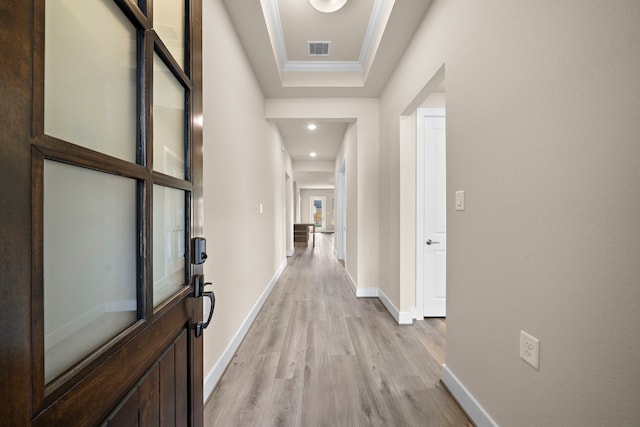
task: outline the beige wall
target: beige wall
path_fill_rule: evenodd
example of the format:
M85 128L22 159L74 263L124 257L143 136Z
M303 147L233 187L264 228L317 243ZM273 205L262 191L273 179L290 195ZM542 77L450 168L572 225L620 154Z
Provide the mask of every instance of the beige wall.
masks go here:
M355 122L347 129L341 153L347 154L347 169L348 202L347 213L347 269L359 288L378 288L379 278L378 271L379 248L378 243L379 211L378 104L378 99L338 99L324 98L320 99L266 99L266 116L270 121L286 118L349 119Z
M357 238L358 234L357 219L357 211L358 213L357 201L357 125L353 123L348 125L336 158L335 168L336 172L334 182L338 183L338 172L344 162L344 167L346 187L346 248L344 256L345 264L345 268L351 278L357 286ZM334 248L337 248L338 238L334 239Z
M414 207L399 195L401 186L415 186L415 179L402 167L412 161L400 139L400 117L409 106L421 104L421 91L444 64L447 108L448 244L447 365L500 426L581 425L640 425L639 349L640 260L640 163L640 3L636 1L598 2L594 1L530 2L436 0L380 100L380 156L381 290L405 312L415 303L415 286L400 281L414 272L401 272L401 221ZM523 329L541 340L540 371L536 371L518 358L519 331ZM454 191L466 190L466 211L453 211ZM412 256L410 245L402 247L403 256Z
M297 183L294 180L294 223L299 223L301 222L300 203L300 191L301 191Z
M204 189L205 235L208 240L207 250L209 257L205 265L206 280L213 282L217 300L215 314L210 328L205 332L204 367L205 377L210 372L243 323L281 265L286 259L286 173L292 176L291 162L287 154L281 150L282 142L276 127L264 120L264 98L220 1L204 1L203 5L204 21ZM263 204L263 214L259 213L259 204Z
M285 197L286 201L285 212L285 221L283 222L285 229L286 249L287 255L291 255L294 250L293 234L294 214L295 216L294 207L294 183L293 179L288 170L285 176Z

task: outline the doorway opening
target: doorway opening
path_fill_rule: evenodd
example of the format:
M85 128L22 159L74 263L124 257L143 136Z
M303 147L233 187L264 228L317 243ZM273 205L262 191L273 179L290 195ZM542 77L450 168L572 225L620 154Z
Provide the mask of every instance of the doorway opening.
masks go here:
M346 222L347 202L346 173L346 159L343 159L338 169L336 191L337 216L336 227L337 225L336 236L336 255L337 259L342 261L343 265L346 265Z
M284 214L285 240L286 256L292 256L294 252L293 241L293 210L294 200L293 202L294 194L293 185L290 174L285 171L284 205Z
M419 108L416 115L417 131L417 213L416 290L417 307L422 306L422 317L446 317L446 164L446 139L445 110L438 108Z
M314 224L316 232L322 232L326 231L326 197L322 196L315 197L310 197L310 223Z

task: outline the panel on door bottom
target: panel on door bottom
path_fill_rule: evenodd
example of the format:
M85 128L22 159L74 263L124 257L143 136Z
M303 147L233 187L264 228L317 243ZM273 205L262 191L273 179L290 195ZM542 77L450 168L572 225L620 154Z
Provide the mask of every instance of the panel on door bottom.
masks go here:
M170 346L166 349L158 359L108 417L103 424L103 427L138 426L142 427L153 426L174 426L179 427L188 425L189 390L188 371L188 329L184 328Z

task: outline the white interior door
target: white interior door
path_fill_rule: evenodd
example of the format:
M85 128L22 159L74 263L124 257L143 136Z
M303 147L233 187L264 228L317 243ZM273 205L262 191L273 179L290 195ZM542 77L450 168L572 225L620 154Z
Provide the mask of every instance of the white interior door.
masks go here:
M423 313L425 317L446 317L446 148L445 117L438 117L424 116L419 118L424 128L424 201L423 269L424 291Z

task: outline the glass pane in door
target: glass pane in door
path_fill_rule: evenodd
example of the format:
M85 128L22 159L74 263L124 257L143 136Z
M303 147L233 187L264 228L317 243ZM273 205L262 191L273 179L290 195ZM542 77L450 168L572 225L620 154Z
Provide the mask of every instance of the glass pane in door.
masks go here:
M184 69L185 55L185 0L154 0L153 4L154 12L154 29L162 41L167 47L178 64Z
M137 247L136 180L47 160L44 166L44 238L43 245L44 279L44 312L45 382L49 382L132 324L137 321L136 266Z
M313 221L315 225L315 227L320 228L322 227L323 208L321 199L316 199L314 200L313 201Z
M185 89L175 77L160 58L155 53L153 70L153 166L156 171L181 179L185 179Z
M183 287L186 281L185 274L185 241L186 237L185 230L186 225L185 216L185 191L154 185L153 198L153 303L154 307L161 303Z
M45 5L46 12L45 33L45 106L44 129L46 134L96 151L132 162L136 162L136 150L137 90L136 86L137 64L136 58L137 44L136 30L119 9L113 0L46 0Z

